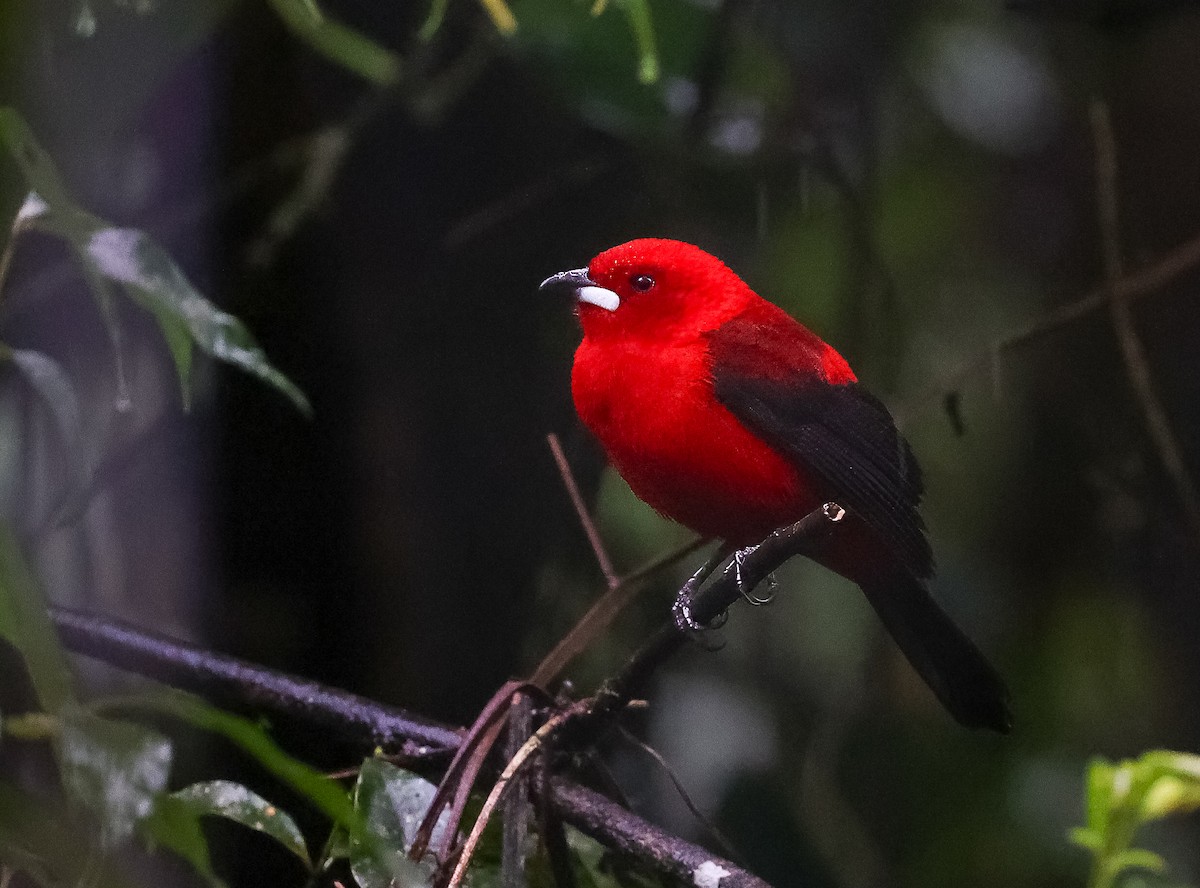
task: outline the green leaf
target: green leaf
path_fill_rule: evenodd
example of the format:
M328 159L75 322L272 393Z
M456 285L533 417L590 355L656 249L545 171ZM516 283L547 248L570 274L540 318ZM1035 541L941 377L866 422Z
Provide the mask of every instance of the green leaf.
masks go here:
M354 805L366 824L363 838L351 838L349 859L352 872L361 888L387 888L394 883L416 886L427 884L433 868L424 862L418 866L405 856L418 827L436 792L436 787L418 776L402 770L381 759L371 757L363 761L354 793ZM443 815L434 831L434 842L439 842L448 818Z
M31 192L18 214L17 225L36 223L66 238L81 261L83 272L97 305L114 353L119 396L123 400L128 397L121 347L121 331L115 308L115 298L111 288L84 259L80 242L84 230L93 219L79 208L71 198L49 155L40 145L23 117L13 108L0 105L0 140L15 159ZM50 220L57 216L57 226Z
M480 0L480 4L499 32L505 36L510 36L517 31L517 21L511 9L505 0Z
M98 269L109 278L126 286L131 295L158 318L170 345L183 379L191 357L184 359L184 331L196 345L216 359L235 365L279 390L307 415L312 413L305 395L289 380L269 363L264 352L241 322L235 317L219 310L196 291L169 254L142 232L135 229L103 227L91 231L85 249Z
M172 794L173 798L184 804L195 814L220 816L270 836L299 858L307 869L313 869L304 837L291 816L241 784L222 779L194 784Z
M1200 756L1193 754L1164 750L1157 750L1146 753L1142 759L1152 763L1164 770L1176 773L1178 776L1200 781Z
M106 327L116 358L119 405L129 402L122 361L121 330L115 304L114 282L156 318L167 342L179 376L185 405L190 401L192 350L195 345L216 359L236 365L285 394L306 416L312 411L304 394L269 362L251 334L238 319L214 307L197 291L166 251L140 230L113 227L73 203L47 154L39 146L28 126L15 110L0 106L0 138L17 160L33 193L26 201L18 221L63 237L73 249ZM282 4L318 28L330 26L318 15L315 19L304 0L273 0L277 5Z
M429 11L425 20L418 32L418 38L424 42L430 41L440 28L449 4L449 0L431 0Z
M362 34L323 15L314 0L267 0L289 30L313 49L330 60L367 79L381 85L388 85L398 81L401 71L401 61L395 54Z
M1157 873L1165 872L1165 862L1161 856L1144 849L1127 849L1115 855L1111 859L1112 872L1118 873L1128 869L1142 869Z
M1186 779L1170 774L1159 777L1151 784L1142 800L1139 813L1142 822L1161 818L1173 814L1189 813L1200 808L1200 783L1193 778Z
M649 6L646 0L617 0L619 6L625 14L634 37L639 55L638 78L642 84L654 84L660 77L660 67Z
M173 750L169 740L151 729L133 723L103 718L86 711L68 707L63 714L59 743L59 752L63 783L71 797L82 802L96 814L101 826L101 842L106 847L114 847L131 836L137 824L153 811L156 797L165 789L172 759Z
M207 840L201 828L199 814L186 803L170 795L163 795L158 798L152 813L139 824L139 831L151 846L161 846L171 851L188 862L196 872L215 888L223 888L224 884L217 876L212 867Z
M1102 849L1102 845L1101 838L1092 830L1085 828L1074 828L1069 833L1069 840L1076 845L1082 847L1095 853L1099 853Z
M23 657L40 704L46 712L57 713L73 699L70 674L64 652L47 614L45 596L27 565L16 536L6 523L0 521L0 636L15 647Z
M13 108L0 105L0 140L17 163L30 189L36 192L39 199L50 207L72 205L71 201L61 178L47 152L42 149L22 116Z
M251 756L266 770L297 791L334 822L344 827L352 835L361 835L362 823L347 795L339 785L308 765L290 756L278 746L262 727L247 719L224 712L197 698L181 692L173 691L102 700L92 705L97 708L131 708L163 713L223 736Z

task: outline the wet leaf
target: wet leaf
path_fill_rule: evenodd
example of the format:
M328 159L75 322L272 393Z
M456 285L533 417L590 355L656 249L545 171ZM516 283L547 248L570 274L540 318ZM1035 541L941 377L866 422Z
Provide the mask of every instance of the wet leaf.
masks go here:
M292 817L243 785L226 780L215 780L191 785L171 795L198 816L205 815L220 816L270 836L298 857L309 870L312 866L305 840Z
M15 647L23 657L40 704L46 712L57 713L72 699L71 678L64 652L47 614L45 596L28 567L16 536L6 523L0 522L0 636Z
M353 835L361 834L362 824L349 798L339 785L310 766L294 758L281 749L263 728L250 720L222 711L197 698L181 692L162 692L104 700L96 705L105 709L119 708L139 709L163 713L223 736L252 757L266 770L298 792L335 823L344 827Z
M0 107L0 139L16 158L33 193L25 200L23 223L62 237L72 248L107 329L115 357L120 406L129 402L122 361L122 333L116 309L115 284L156 318L176 366L185 404L190 402L192 350L196 346L214 358L235 365L277 389L307 415L312 413L306 397L290 380L272 366L250 332L238 319L216 308L197 291L168 253L141 230L114 227L78 206L71 199L47 154L41 149L26 123L14 109ZM276 6L285 6L318 30L334 26L318 15L314 18L305 0L273 0Z
M362 888L386 888L394 883L405 885L424 885L433 871L431 866L423 862L419 865L409 861L406 855L420 823L436 791L436 787L418 776L398 768L378 758L368 758L363 761L354 795L355 807L364 819L366 831L364 838L350 842L350 866L356 880ZM447 818L443 816L434 832L434 844L439 840Z
M101 842L107 847L113 847L130 837L138 823L153 812L156 797L165 789L173 754L170 741L157 732L140 725L101 717L70 707L63 714L59 745L63 784L71 797L82 802L96 814L101 826Z
M271 385L284 394L305 414L312 413L307 399L295 385L269 363L264 352L241 322L235 317L218 309L196 291L179 267L163 249L139 230L122 228L98 228L89 235L86 250L98 269L109 278L125 285L133 296L158 319L174 355L181 379L185 379L190 365L190 349L186 344L186 337L214 358L235 365Z

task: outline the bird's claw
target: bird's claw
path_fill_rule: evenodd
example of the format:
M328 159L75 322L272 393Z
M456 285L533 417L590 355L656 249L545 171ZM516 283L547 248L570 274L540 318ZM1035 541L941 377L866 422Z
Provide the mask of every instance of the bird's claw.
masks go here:
M754 606L761 606L769 604L774 600L777 584L773 573L769 574L767 578L768 594L764 596L757 596L753 594L753 589L744 581L742 571L744 563L757 549L759 545L752 545L736 551L733 557L736 585L743 598L750 604Z
M722 627L728 619L728 611L723 611L706 625L696 620L691 611L691 596L686 588L676 599L672 607L672 613L677 627L679 631L690 636L709 651L717 650L724 646L724 641L712 641L710 633Z

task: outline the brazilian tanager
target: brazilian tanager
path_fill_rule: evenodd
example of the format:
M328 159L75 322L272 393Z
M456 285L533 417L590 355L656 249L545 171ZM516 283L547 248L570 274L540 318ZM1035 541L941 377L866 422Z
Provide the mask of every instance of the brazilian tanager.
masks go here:
M578 413L636 495L668 518L736 547L747 547L831 501L849 513L822 542L815 560L858 584L905 656L953 717L964 725L1006 731L1011 722L1005 685L977 648L934 601L925 585L933 573L933 558L918 508L923 490L920 468L885 406L860 386L846 361L836 350L777 306L763 299L717 258L690 244L664 239L638 239L601 252L584 268L560 273L544 281L540 289L573 296L584 335L573 364L572 393Z

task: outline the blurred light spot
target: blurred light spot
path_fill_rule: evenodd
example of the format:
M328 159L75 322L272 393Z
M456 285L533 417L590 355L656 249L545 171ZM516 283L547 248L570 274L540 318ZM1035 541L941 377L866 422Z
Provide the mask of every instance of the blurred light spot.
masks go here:
M30 191L15 217L15 225L19 225L44 215L49 211L49 205L36 192Z
M696 84L689 79L678 77L668 77L663 84L663 97L666 108L673 116L685 116L691 114L695 109L699 100L699 90Z
M710 144L717 149L736 155L748 155L757 151L761 144L763 136L761 115L758 111L734 112L716 121L709 137Z
M88 0L84 0L78 6L72 26L76 35L85 38L90 38L95 34L97 27L97 20L93 9Z
M1051 137L1058 114L1058 94L1053 80L1044 62L1027 49L1016 45L1005 35L976 26L957 24L938 26L928 31L922 45L927 54L919 60L917 78L926 91L933 106L953 130L994 150L1014 154L1031 151L1046 143Z

